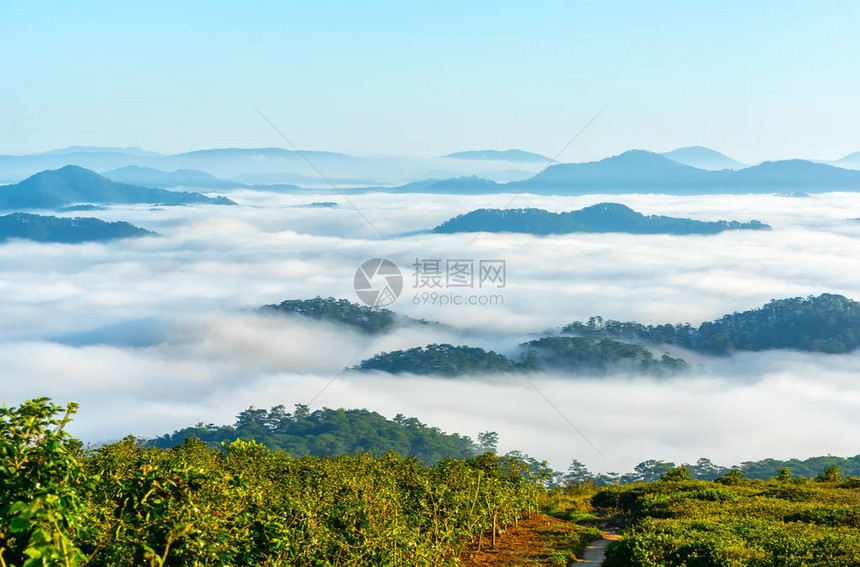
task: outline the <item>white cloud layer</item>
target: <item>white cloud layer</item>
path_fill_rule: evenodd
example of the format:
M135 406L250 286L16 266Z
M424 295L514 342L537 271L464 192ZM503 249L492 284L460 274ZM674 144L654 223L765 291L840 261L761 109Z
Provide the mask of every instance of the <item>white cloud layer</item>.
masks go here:
M472 234L393 236L430 227L472 208L504 206L512 196L354 195L349 197L386 239L337 196L237 193L241 207L124 207L91 213L106 220L125 220L160 233L162 237L73 246L14 242L0 244L0 388L6 405L41 395L83 403L72 431L91 441L132 434L155 435L200 421L228 424L243 407L309 402L343 368L377 352L437 342L466 343L507 352L534 333L593 315L652 323L702 320L758 306L771 298L833 292L860 299L860 221L860 195L837 193L804 198L769 196L719 196L687 197L652 195L561 197L520 196L513 204L566 211L602 201L622 202L641 212L703 219L760 220L774 226L772 231L735 231L713 236L656 236L577 234L548 237L484 234L471 243ZM601 457L520 377L453 380L349 374L340 376L313 402L313 407L367 407L390 416L402 412L444 429L472 435L490 429L500 432L503 450L518 448L563 468L573 456L600 470L626 470L648 457L691 461L702 455L727 464L755 458L858 453L854 440L860 423L860 357L771 352L715 360L689 355L694 375L672 380L538 377L536 384L605 454ZM393 310L446 323L451 327L414 326L375 340L334 325L254 314L252 308L284 299L331 295L353 299L352 275L363 259L386 255L405 269L406 288ZM417 258L504 258L508 274L503 306L441 307L414 305L409 265ZM333 210L294 206L324 199L343 203Z

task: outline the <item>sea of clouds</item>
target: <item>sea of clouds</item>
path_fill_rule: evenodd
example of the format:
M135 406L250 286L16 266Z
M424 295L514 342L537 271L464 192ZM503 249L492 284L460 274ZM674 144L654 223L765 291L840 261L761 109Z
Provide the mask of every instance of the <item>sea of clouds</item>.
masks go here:
M229 194L240 206L118 207L78 215L126 221L158 232L160 236L98 244L66 245L13 241L0 244L0 400L10 406L38 395L82 403L71 432L93 443L131 434L153 436L199 422L230 423L243 408L310 403L311 407L369 408L390 417L401 412L448 431L472 435L491 429L500 433L500 450L519 449L563 469L573 457L600 471L626 471L649 457L690 462L704 455L723 465L767 457L804 457L823 454L855 455L860 416L860 356L773 351L713 359L679 352L693 367L691 374L671 379L633 377L483 376L457 380L340 372L379 352L437 342L472 345L508 353L529 337L593 315L650 323L700 321L761 305L770 299L830 292L860 299L860 220L860 194L834 193L809 197L640 195L568 197L518 196L510 206L570 210L604 201L621 202L641 212L710 220L759 220L773 226L770 231L733 231L711 236L580 234L544 237L504 234L414 234L474 208L506 206L515 195L472 196L352 194L347 199L330 193L287 195L242 191ZM356 300L352 280L359 263L374 257L388 257L404 270L404 291L392 310L445 325L412 325L375 338L332 324L256 313L256 307L286 299L331 296ZM416 306L411 266L416 259L504 259L507 267L506 287L457 291L504 296L502 306ZM305 208L314 201L337 201L336 208Z

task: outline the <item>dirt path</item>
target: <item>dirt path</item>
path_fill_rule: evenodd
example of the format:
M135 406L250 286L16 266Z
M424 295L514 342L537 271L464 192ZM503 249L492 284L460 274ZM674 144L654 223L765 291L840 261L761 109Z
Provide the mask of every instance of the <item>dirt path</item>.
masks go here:
M482 548L479 552L476 544L469 545L460 555L461 565L465 567L498 567L548 565L556 565L572 558L571 543L571 536L577 528L575 524L540 514L535 514L531 518L520 521L518 528L512 528L498 538L495 548L491 548L487 536L483 540Z
M611 542L620 538L615 534L610 532L606 532L603 539L597 540L588 545L583 552L583 558L577 561L576 565L599 567L605 559L605 552Z

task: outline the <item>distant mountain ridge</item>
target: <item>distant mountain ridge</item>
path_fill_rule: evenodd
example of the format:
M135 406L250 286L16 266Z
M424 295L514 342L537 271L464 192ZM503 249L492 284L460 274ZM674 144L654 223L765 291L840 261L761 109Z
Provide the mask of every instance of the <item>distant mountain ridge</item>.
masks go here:
M457 152L441 156L444 158L448 158L470 160L489 160L515 162L546 162L551 161L547 157L534 153L516 149L508 150L478 150Z
M298 156L301 154L312 157L330 156L339 157L352 157L342 153L316 150L303 150L299 151L273 147L266 148L217 148L196 150L174 154L169 157L204 157L215 156L221 158L227 157L248 156L280 157L289 156Z
M860 152L855 152L837 160L831 163L836 166L854 169L860 169Z
M57 170L49 170L38 173L17 184L0 186L0 209L52 209L79 203L100 204L192 204L197 203L206 204L235 205L232 201L223 197L208 197L199 193L182 192L118 183L85 168L69 165Z
M107 153L132 155L141 156L159 156L164 155L157 152L150 151L136 146L132 147L91 146L73 145L64 148L60 148L38 153L37 155L64 155L82 153L88 154Z
M230 189L247 187L247 185L238 182L221 179L203 171L198 170L184 169L169 171L164 171L153 168L132 165L104 172L103 176L114 181L124 183L146 187L158 188L185 187L220 189Z
M46 216L24 213L14 213L0 217L0 242L16 238L43 242L66 243L73 244L87 242L104 241L125 238L156 234L125 222L107 222L94 218L74 218Z
M639 234L714 234L728 230L748 229L753 230L767 230L769 226L755 220L745 223L724 220L711 222L655 215L643 215L624 205L616 203L600 203L583 209L562 213L556 213L540 209L480 209L452 218L433 229L433 233L478 232L510 232L543 235L582 232L615 232Z
M528 180L500 184L481 178L464 177L453 179L417 182L389 189L394 192L429 192L455 194L517 193L524 192L549 195L620 194L629 193L655 193L685 195L724 193L730 194L796 192L860 191L860 171L804 160L791 160L768 162L738 170L710 171L682 164L656 153L643 150L632 150L622 154L593 162L554 165Z
M245 173L237 175L231 178L235 182L244 186L256 188L262 185L279 184L288 184L296 186L305 185L319 185L328 188L327 180L337 186L348 185L352 186L373 185L378 183L372 180L360 178L327 177L324 179L318 175L304 175L296 173L284 172L269 172L265 173Z
M368 160L334 152L318 151L296 151L279 148L221 148L197 150L173 154L162 154L137 148L71 146L66 148L39 153L19 155L0 155L0 180L17 181L44 170L59 169L66 165L74 165L96 171L106 171L119 169L129 166L147 167L167 171L182 169L202 170L217 177L226 178L250 171L263 172L292 170L305 175L312 175L315 171L305 162L305 157L309 158L319 167L333 175L337 173L337 166L344 167L364 164Z
M860 191L860 172L802 160L768 162L738 170L708 171L680 164L657 154L640 150L634 150L605 160L583 164L568 164L552 166L545 173L534 180L530 189L538 192L564 187L574 194L581 193L581 188L594 192L640 192L644 190L674 194L698 194L711 192L730 193L767 193L783 191Z
M445 179L429 179L410 183L402 186L389 189L390 192L405 193L419 192L422 193L469 193L496 192L502 185L493 181L483 178L475 176L464 176L464 177Z
M664 152L659 154L679 163L702 169L711 170L734 169L741 169L749 166L747 164L740 162L712 149L700 146L691 146L676 149L668 152Z
M117 171L127 167L152 168L169 174L181 170L196 170L213 176L222 182L210 181L209 187L226 189L231 182L248 185L289 183L324 188L327 184L307 162L306 157L333 183L363 190L410 192L425 190L440 194L481 194L525 191L540 194L580 195L591 193L636 193L651 192L682 195L716 193L780 193L860 190L860 152L829 162L805 160L782 160L749 167L721 153L699 146L681 148L660 154L636 149L598 161L552 165L543 174L529 177L529 170L549 162L546 157L520 150L481 150L455 153L439 158L408 158L392 156L360 157L329 151L298 151L279 148L216 148L190 151L168 155L137 148L71 146L67 148L25 155L0 155L0 182L16 182L42 171L73 165L96 171L110 172L120 181L135 183L131 178L120 178ZM169 178L158 183L152 180L144 181L149 186L175 187L188 182ZM508 168L518 161L521 171L506 173L493 168ZM496 181L469 177L480 174ZM253 189L278 190L274 187L249 187ZM190 186L200 185L202 181L194 180ZM419 181L404 185L402 180Z

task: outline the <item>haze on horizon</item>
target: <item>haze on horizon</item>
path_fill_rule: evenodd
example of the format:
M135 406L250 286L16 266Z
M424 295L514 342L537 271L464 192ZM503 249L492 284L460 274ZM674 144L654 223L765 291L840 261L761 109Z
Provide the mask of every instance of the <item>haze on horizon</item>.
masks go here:
M577 2L544 2L527 7L486 2L408 6L382 2L305 4L266 2L248 6L194 3L110 3L101 1L29 3L13 1L0 7L0 51L14 56L4 57L3 76L8 87L0 92L0 121L5 125L0 154L23 154L74 145L139 146L165 154L214 147L287 147L282 139L255 111L259 107L299 148L336 151L354 155L436 156L462 150L519 148L553 157L602 107L608 109L559 159L570 162L595 160L636 147L661 152L689 145L705 145L746 163L785 158L836 159L860 150L860 112L855 105L860 76L853 72L860 15L852 2L700 2L694 6L665 1L643 4L617 1L593 5Z

